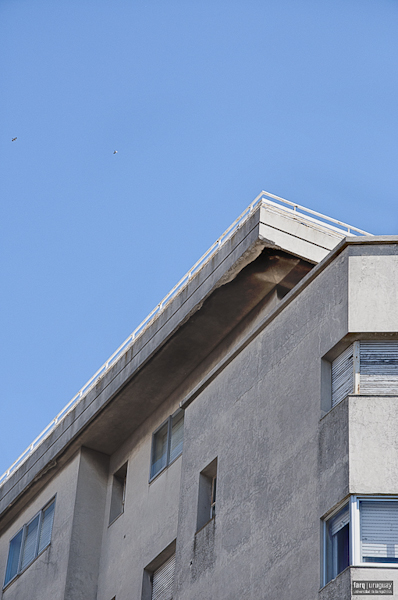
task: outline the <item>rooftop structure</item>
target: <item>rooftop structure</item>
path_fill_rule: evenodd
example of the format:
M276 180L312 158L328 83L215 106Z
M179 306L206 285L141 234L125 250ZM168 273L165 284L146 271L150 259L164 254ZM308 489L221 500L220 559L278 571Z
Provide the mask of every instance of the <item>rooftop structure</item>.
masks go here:
M66 600L194 600L201 599L344 600L360 594L398 596L398 446L396 439L398 414L398 236L377 237L263 192L192 268L3 477L0 489L0 575L3 579L2 600L62 598Z
M245 224L252 214L260 205L274 215L280 214L317 231L327 231L332 238L341 239L346 235L372 235L360 229L289 201L264 191L263 190L247 208L228 228L158 304L86 383L78 392L14 462L0 478L0 487L14 471L18 469L31 454L46 438L51 432L75 406L97 383L146 330L163 312L172 300L178 296L186 287L191 280L212 258L237 230ZM322 249L318 255L322 256Z

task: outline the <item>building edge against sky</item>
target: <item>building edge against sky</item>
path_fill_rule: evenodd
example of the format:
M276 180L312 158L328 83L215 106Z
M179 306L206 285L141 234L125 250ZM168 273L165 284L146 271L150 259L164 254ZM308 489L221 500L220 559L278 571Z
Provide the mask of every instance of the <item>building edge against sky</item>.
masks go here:
M318 223L339 235L343 234L360 235L372 235L365 231L292 202L270 193L262 191L255 199L213 244L137 327L130 335L84 385L77 393L13 463L0 477L0 487L7 478L18 468L69 412L90 390L97 382L128 349L153 321L157 319L169 304L185 287L188 283L230 237L237 229L243 225L260 203L270 209L282 210L291 215L294 219L303 220L310 224Z
M3 600L62 598L69 600L121 600L129 597L144 600L236 599L299 600L341 600L365 593L398 596L398 448L396 441L398 411L398 236L351 235L340 223L262 194L225 239L135 340L10 473L0 487L0 574Z

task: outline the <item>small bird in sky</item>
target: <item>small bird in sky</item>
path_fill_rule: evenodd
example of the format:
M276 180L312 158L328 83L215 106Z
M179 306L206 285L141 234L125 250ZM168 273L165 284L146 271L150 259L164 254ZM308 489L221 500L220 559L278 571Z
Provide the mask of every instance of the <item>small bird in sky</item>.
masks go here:
M113 153L114 154L118 153L117 149L116 151L115 149Z
M17 140L17 137L13 137L15 138L12 138L11 142L12 140L12 142Z

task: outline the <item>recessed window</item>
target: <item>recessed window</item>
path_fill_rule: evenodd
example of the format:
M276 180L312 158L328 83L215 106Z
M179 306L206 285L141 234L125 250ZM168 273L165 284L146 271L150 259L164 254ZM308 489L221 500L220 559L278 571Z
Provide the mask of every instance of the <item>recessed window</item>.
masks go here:
M175 567L175 553L171 557L155 570L152 576L152 591L151 600L172 600L173 596L173 591Z
M160 553L144 570L141 600L172 600L173 596L174 580L176 559L175 555L176 543L175 539L171 544Z
M349 550L350 538L349 532L350 524L350 515L349 506L348 504L326 522L326 577L327 581L333 579L350 564Z
M198 497L197 520L196 530L198 531L211 520L216 516L216 501L217 479L217 457L199 474L199 490Z
M351 394L374 395L398 395L398 340L361 340L353 343L332 362L331 372L332 378L332 407Z
M55 503L55 498L47 505L13 537L10 543L4 586L6 585L28 566L51 542L51 538L54 515Z
M184 414L183 410L178 410L175 414L169 417L165 423L153 434L152 447L151 467L150 478L152 479L179 456L181 455L183 448Z
M324 538L325 542L324 555L324 584L334 578L349 565L360 566L387 566L398 565L398 497L360 497L352 496L347 504L325 521L324 526Z
M111 504L110 511L109 524L111 524L118 516L124 512L125 496L126 488L127 466L126 462L113 476L112 487Z

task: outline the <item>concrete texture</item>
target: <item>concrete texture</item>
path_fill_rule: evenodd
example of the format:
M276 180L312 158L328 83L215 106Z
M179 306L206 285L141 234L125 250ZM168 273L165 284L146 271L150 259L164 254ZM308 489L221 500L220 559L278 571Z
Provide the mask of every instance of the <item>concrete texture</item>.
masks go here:
M385 245L381 246L373 245L357 256L350 255L349 266L349 330L353 332L398 332L398 245ZM350 254L355 253L353 248Z
M51 544L38 556L34 562L3 591L2 599L7 600L40 600L54 598L63 598L66 584L73 518L80 459L78 453L71 460L51 481L45 489L33 499L27 508L19 514L12 524L5 531L3 530L0 539L0 569L1 585L3 585L10 539L56 495L56 501Z
M101 525L105 519L105 506L108 475L109 457L94 451L82 448L80 455L79 473L77 479L77 487L73 510L71 538L68 561L68 569L64 596L65 600L95 600L97 596L97 587L99 572L100 555L102 536L102 529Z
M319 467L339 473L341 484L335 495L336 503L348 489L347 448L326 448L323 454L334 453L334 457L319 458L319 428L327 428L326 419L320 424L321 357L347 333L347 300L346 258L342 256L320 274L248 345L218 374L187 408L185 416L184 450L177 548L176 598L252 598L265 597L270 600L284 598L307 599L317 597L319 588L320 509L319 497L322 492L324 506L328 506L335 483L326 476L322 489L319 483ZM200 540L195 532L199 474L214 457L218 455L218 486L216 516L207 537ZM213 565L208 565L209 554L200 546L212 544ZM336 436L340 434L339 423L334 427Z
M378 397L350 396L349 400L349 481L350 493L359 494L398 494L398 438L397 434L398 420L398 399L394 397Z
M188 360L186 350L193 347L187 330L185 342L178 334L184 324L200 309L201 315L207 312L203 308L204 301L216 290L232 280L266 248L276 251L288 242L289 254L297 258L304 256L309 263L315 264L341 239L341 235L330 232L324 228L311 224L304 225L286 214L275 214L259 207L236 233L230 238L172 302L157 320L147 328L145 332L121 359L76 406L29 458L0 488L0 515L9 510L17 498L31 485L33 495L47 480L46 471L51 463L62 466L71 454L83 445L105 453L113 453L121 442L137 428L178 384L182 382L192 365L171 373L171 386L167 389L161 371L170 372L170 363L164 361L164 356L171 356L178 338L179 352ZM246 313L270 291L269 287L260 292L260 297L253 299L254 304L241 308L236 317L237 321L229 323L232 329L242 316L242 310ZM101 424L101 412L114 399L118 405L114 407L115 422L111 422L109 409ZM140 384L140 372L150 362L152 366L152 373L146 372L145 381ZM129 426L125 428L126 419L119 417L131 408ZM287 278L286 290L296 283L299 277ZM209 352L209 336L204 336L206 342L202 358ZM162 383L162 393L158 396L159 385L154 382L154 374ZM125 389L132 378L137 390ZM270 228L265 219L274 219L278 221ZM210 333L216 319L209 316ZM195 361L201 360L196 346ZM266 238L262 229L265 224L268 228ZM213 345L221 340L215 335ZM132 404L131 396L137 399L137 404ZM147 395L141 401L143 389ZM95 427L89 427L95 418ZM203 329L201 322L196 331ZM176 368L178 361L172 362ZM301 242L306 246L304 252ZM43 480L38 483L38 476ZM306 264L299 261L297 265Z
M387 273L396 281L395 261L398 238L339 241L341 236L261 207L251 217L87 397L66 418L39 449L0 490L0 576L4 576L9 540L56 493L55 521L51 545L2 594L6 600L38 599L149 600L151 593L150 574L176 549L174 600L259 600L329 600L350 598L352 578L395 579L398 569L349 568L321 589L321 522L350 494L398 494L397 397L350 396L331 409L330 363L352 340L372 336L396 336L395 283L388 287ZM152 434L180 405L185 409L183 454L149 482ZM200 474L217 458L216 516L198 529ZM113 475L127 462L126 492L123 512L109 525ZM375 315L371 279L377 272L384 316Z

